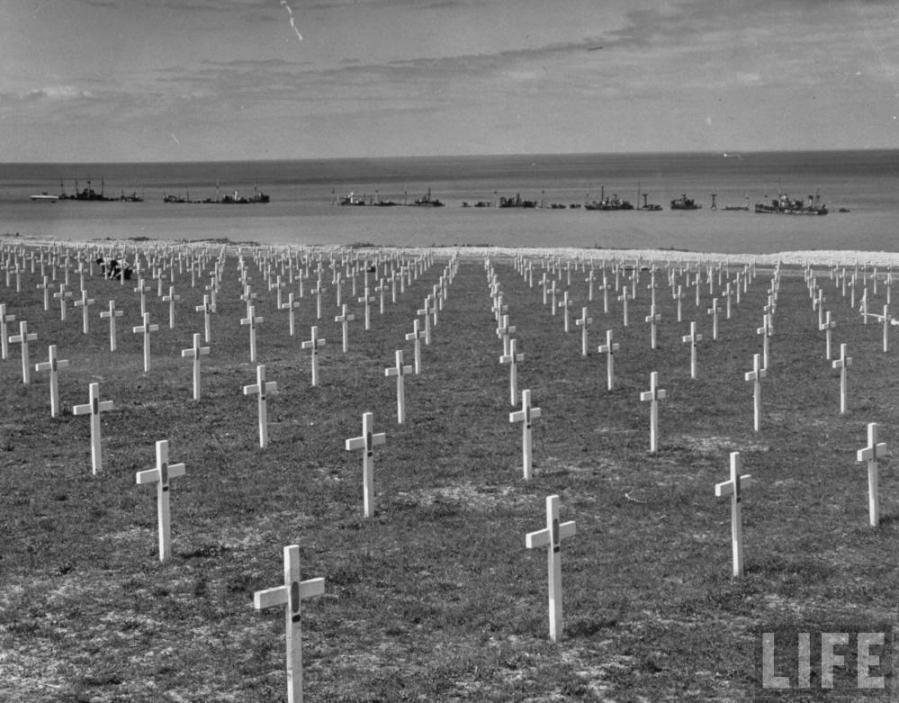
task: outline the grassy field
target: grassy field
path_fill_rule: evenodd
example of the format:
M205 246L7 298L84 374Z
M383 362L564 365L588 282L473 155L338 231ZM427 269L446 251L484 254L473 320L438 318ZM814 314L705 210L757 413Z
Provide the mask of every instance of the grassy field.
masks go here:
M509 423L508 367L502 365L483 258L463 258L422 361L422 376L406 378L406 425L396 425L395 380L383 377L398 348L412 349L404 337L447 262L443 253L383 316L373 309L371 331L362 331L362 305L353 302L349 353L342 354L333 287L325 295L322 321L308 293L297 313L297 335L293 339L256 262L246 257L261 316L257 354L280 391L269 401L270 447L259 449L255 398L242 396L241 386L255 382L234 253L227 256L209 356L203 358L203 399L191 401L191 362L179 356L202 326L201 297L186 274L175 276L179 301L175 330L168 330L168 306L152 294L148 309L161 330L152 337L152 370L144 375L136 286L90 277L91 333L82 335L80 311L43 311L38 274L26 273L21 294L0 284L0 301L35 333L31 362L44 361L51 342L71 365L59 373L63 416L51 419L47 373L23 386L18 344L0 365L0 700L39 701L277 701L285 699L283 611L254 612L252 592L282 583L282 547L299 543L303 578L325 577L325 596L303 603L305 691L309 701L749 700L759 692L759 627L818 632L895 625L897 502L892 462L881 467L882 525L868 528L866 471L854 454L866 444L866 422L882 422L881 441L896 444L899 338L884 355L880 324L864 325L820 266L816 270L835 320L834 347L849 343L849 412L839 415L839 377L824 357L824 341L800 269L783 271L759 434L752 431L752 385L742 379L761 347L759 328L772 271L763 268L713 343L707 283L698 309L688 290L681 324L663 274L659 276L659 348L649 349L647 272L643 271L627 329L616 301L605 316L600 298L591 304L590 357L580 356L580 331L568 333L506 258L493 261L525 361L519 368L520 388L530 388L543 415L534 426L534 478L521 479L521 425ZM557 644L547 638L546 554L525 549L525 534L545 526L544 498L559 494L562 520L576 520L577 535L563 542L564 635ZM168 438L171 461L187 464L171 490L173 559L157 562L156 488L135 485L135 472L154 466L154 443ZM727 480L729 452L741 451L744 471L756 480L743 499L746 575L730 578L730 501L714 497L714 483ZM372 411L387 444L375 450L376 514L362 519L361 453L344 451L344 440L359 435L364 411ZM104 468L92 477L88 418L71 415L95 380L115 408L102 416ZM669 397L660 404L660 451L649 454L649 405L638 400L654 370ZM319 387L310 387L309 356L299 348L314 323L323 337ZM595 352L607 329L615 330L617 388L607 392L605 357ZM112 297L121 310L118 352L108 352L108 325L97 317ZM685 336L693 319L704 337L698 351L699 379L691 380ZM822 700L819 661L812 661L812 688L772 700ZM588 302L583 272L575 272L568 287L576 314ZM778 674L795 672L795 653L778 654ZM871 308L880 311L885 293L882 284ZM838 690L849 680L838 670Z

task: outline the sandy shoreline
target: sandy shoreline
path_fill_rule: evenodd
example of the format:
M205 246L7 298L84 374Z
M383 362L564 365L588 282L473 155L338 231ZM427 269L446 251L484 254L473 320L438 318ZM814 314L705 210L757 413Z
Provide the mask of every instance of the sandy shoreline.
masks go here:
M45 248L118 250L199 249L207 250L224 248L233 253L259 248L275 252L298 251L327 254L339 252L360 254L367 251L405 255L435 254L440 258L447 258L455 254L465 258L510 258L521 257L603 262L620 261L654 263L708 262L713 263L750 264L773 266L779 263L784 265L869 266L886 268L899 265L899 252L851 250L797 250L763 254L731 254L665 249L614 249L558 247L446 246L416 247L349 247L341 245L291 245L256 242L225 242L214 240L187 241L150 239L144 240L123 239L117 240L59 240L5 235L0 240L4 245Z

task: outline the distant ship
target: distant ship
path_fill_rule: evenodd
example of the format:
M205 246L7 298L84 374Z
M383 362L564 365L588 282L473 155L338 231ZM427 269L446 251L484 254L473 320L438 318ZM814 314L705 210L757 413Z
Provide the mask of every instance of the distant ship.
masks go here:
M694 199L688 198L684 193L680 197L671 201L670 206L671 210L694 210L701 209L702 205L696 203Z
M529 209L538 207L538 202L534 200L530 200L522 199L519 192L513 197L500 197L499 202L499 208L527 208Z
M584 208L587 210L610 211L625 210L633 210L634 206L628 201L620 199L616 193L609 197L604 196L604 188L602 186L600 200L585 203Z
M60 180L60 194L57 196L49 195L45 192L39 195L34 195L30 196L32 201L44 201L67 200L101 202L113 202L117 201L126 202L142 202L143 198L139 196L134 192L126 195L122 190L119 197L111 197L105 196L105 191L104 182L101 178L101 188L99 193L91 187L92 180L88 179L86 188L79 190L77 179L74 181L75 187L75 192L71 195L66 193L63 182Z
M186 197L163 193L163 202L173 204L189 203L216 204L245 204L266 203L270 203L270 196L260 191L254 187L254 193L250 196L241 196L237 190L233 190L233 194L219 196L217 186L215 198L206 198L202 200L193 200L190 198L189 189L186 189Z
M432 198L431 189L429 188L426 195L421 198L417 199L413 202L413 206L424 207L443 207L445 204L438 199Z
M49 194L45 191L40 194L34 194L30 196L31 201L46 202L55 202L59 200L59 196Z
M759 203L755 204L755 212L761 214L813 215L828 215L828 208L820 202L820 195L813 196L809 195L807 201L803 201L799 199L791 199L787 195L782 193L778 198L770 201L770 203Z

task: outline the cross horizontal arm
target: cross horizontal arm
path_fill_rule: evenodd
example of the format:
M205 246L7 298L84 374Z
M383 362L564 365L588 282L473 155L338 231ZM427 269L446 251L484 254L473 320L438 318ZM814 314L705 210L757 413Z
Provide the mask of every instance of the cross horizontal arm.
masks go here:
M137 472L136 477L136 483L141 485L151 483L155 483L159 481L159 469L154 468L148 470ZM180 477L185 475L185 464L180 463L176 464L170 464L168 467L168 476L170 479Z
M732 480L715 484L715 493L716 497L720 497L732 494L734 491L734 485ZM755 482L749 474L739 476L740 488L752 486Z

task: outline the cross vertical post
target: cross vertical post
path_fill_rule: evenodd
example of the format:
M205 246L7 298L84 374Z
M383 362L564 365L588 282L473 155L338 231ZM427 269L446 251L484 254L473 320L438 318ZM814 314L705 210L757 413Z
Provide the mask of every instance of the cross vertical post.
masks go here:
M527 389L522 391L521 396L521 409L517 411L510 413L510 423L521 422L522 426L523 474L524 478L528 481L532 476L532 426L533 420L541 417L541 408L531 406L531 391Z
M869 526L876 527L879 523L878 460L889 455L886 443L878 442L879 423L868 423L867 428L868 445L857 451L857 462L867 461L869 505Z
M373 413L365 412L362 418L363 427L361 436L347 439L345 443L345 451L363 449L363 515L367 518L372 516L374 508L374 497L373 472L374 468L373 453L373 447L386 444L386 433L373 433Z
M744 572L743 561L742 520L741 513L742 489L753 484L751 475L739 473L742 468L740 452L730 452L730 480L715 485L715 493L716 497L731 495L731 537L733 562L732 571L733 577L742 577Z
M185 467L183 463L169 464L169 449L168 440L161 440L156 442L156 468L138 472L136 476L136 483L140 485L151 483L157 483L157 498L159 557L161 563L167 561L171 555L170 519L169 500L170 479L185 475Z

